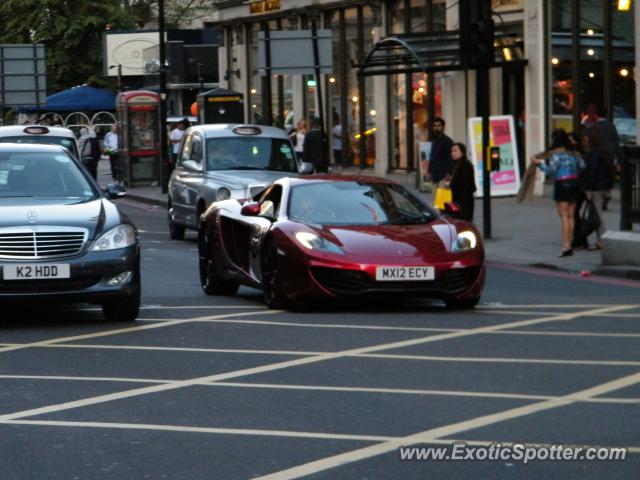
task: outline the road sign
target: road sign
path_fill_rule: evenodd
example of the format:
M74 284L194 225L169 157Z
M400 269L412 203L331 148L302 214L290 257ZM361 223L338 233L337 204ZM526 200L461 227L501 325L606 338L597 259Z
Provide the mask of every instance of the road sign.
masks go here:
M45 48L42 44L0 44L0 106L8 107L42 105L46 104L46 81Z
M258 32L258 68L262 76L280 74L315 75L314 54L311 30L295 30L293 31L269 31L268 40L264 31ZM320 74L333 74L332 32L328 29L317 30Z

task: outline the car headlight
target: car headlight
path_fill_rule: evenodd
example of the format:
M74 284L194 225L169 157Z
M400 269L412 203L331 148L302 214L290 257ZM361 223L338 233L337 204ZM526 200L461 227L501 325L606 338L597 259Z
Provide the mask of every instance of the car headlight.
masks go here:
M123 248L136 244L136 232L132 226L125 224L121 224L109 230L100 236L95 242L91 250L94 251L105 251Z
M333 243L311 232L297 232L295 235L296 240L304 247L311 250L315 250L333 253L344 254L344 251L339 247Z
M477 245L477 238L474 232L470 231L461 231L457 236L452 248L453 252L462 252L474 249Z
M226 200L230 198L231 198L231 192L228 188L224 187L222 187L217 189L216 194L216 200L219 201Z

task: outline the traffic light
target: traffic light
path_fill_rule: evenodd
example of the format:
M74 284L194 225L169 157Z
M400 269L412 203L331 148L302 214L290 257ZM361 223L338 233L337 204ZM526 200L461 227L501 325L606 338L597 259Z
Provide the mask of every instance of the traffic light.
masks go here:
M468 49L469 66L472 68L488 68L492 66L495 60L494 55L494 39L495 33L493 20L489 17L476 19L470 23L468 37Z

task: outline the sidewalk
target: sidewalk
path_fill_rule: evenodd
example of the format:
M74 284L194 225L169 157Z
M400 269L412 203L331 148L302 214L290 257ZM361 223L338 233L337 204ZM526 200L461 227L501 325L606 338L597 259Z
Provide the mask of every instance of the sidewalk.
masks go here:
M487 261L520 266L533 266L580 273L585 271L603 275L640 280L640 268L631 266L607 267L602 265L600 251L576 251L572 257L556 258L561 249L560 238L560 224L555 205L551 197L551 185L545 185L544 197L536 198L531 202L518 203L514 197L493 198L491 203L492 231L492 238L484 241ZM128 190L128 198L166 208L167 204L167 194L162 194L159 186L134 187ZM605 225L612 230L619 230L620 213L619 190L614 190L608 211L604 212ZM431 204L433 199L432 194L419 192L415 187L414 174L398 173L391 173L386 176L393 179ZM111 181L109 162L104 160L99 162L98 175L99 185L104 186ZM475 223L481 232L483 228L482 199L477 199L475 207ZM360 170L348 169L342 172L348 174L359 174ZM591 244L596 241L592 237Z

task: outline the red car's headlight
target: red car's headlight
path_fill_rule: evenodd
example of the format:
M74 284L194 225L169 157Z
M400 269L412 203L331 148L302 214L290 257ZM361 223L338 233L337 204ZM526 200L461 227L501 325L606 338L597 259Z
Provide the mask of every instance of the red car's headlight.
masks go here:
M452 246L452 252L463 252L474 249L478 243L477 238L474 232L469 230L458 233L457 237Z
M340 247L329 241L311 232L306 232L296 232L294 236L299 243L304 247L311 250L315 250L333 253L344 254L344 251Z

